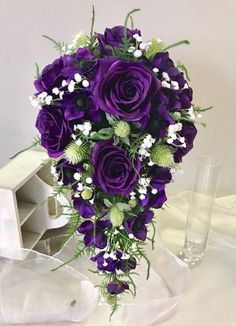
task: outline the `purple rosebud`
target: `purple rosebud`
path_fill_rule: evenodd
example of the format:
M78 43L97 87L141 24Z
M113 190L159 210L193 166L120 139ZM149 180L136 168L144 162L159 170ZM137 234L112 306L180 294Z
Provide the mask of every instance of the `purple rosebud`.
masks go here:
M132 219L124 221L124 226L127 232L132 234L138 239L145 242L147 234L147 229L146 224L150 223L154 215L153 211L147 210L138 215L138 216L132 218Z
M56 158L62 155L66 146L70 143L72 131L68 123L64 117L62 108L58 105L59 106L48 107L44 107L39 111L36 122L36 127L39 131L41 135L41 145L46 148L50 157Z
M178 163L182 162L182 157L188 153L193 147L193 142L196 136L197 132L197 130L193 123L188 122L184 122L183 125L182 129L179 133L180 136L185 138L186 147L178 147L176 151L175 150L174 159L176 163Z
M96 214L95 209L92 204L88 201L86 200L84 200L80 197L74 197L73 200L74 208L79 211L80 215L85 218L90 218Z
M113 281L109 283L108 283L107 287L107 291L111 294L113 295L117 295L123 293L124 291L129 289L129 286L127 282L123 281L115 280L117 281Z
M107 55L111 55L112 53L111 49L110 49L106 46L109 46L113 48L117 48L121 46L123 43L124 33L125 27L123 26L116 26L112 28L106 28L104 34L97 34L97 38L98 40L101 53ZM130 37L130 45L134 45L135 43L133 36L135 34L141 35L140 31L136 29L132 30L131 30L127 28L127 35L129 39Z

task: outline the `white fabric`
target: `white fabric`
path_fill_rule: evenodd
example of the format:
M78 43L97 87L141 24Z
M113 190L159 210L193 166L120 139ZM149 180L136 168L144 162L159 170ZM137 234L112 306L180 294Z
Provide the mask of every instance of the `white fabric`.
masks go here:
M20 321L24 325L28 322L35 326L38 321L41 326L46 320L49 322L56 321L56 325L106 326L127 325L133 324L143 326L153 325L184 326L194 325L219 326L235 326L236 295L236 195L217 199L212 218L212 226L206 258L202 264L192 269L192 282L179 308L172 310L179 302L188 285L189 273L188 267L169 251L157 237L156 252L151 252L152 266L151 277L149 281L144 280L146 270L145 261L139 268L139 272L144 278L137 277L138 293L135 302L131 299L123 304L112 322L108 322L109 308L106 304L96 305L97 299L97 293L92 284L100 281L93 278L93 274L86 273L87 277L83 275L88 267L87 260L80 260L79 263L73 262L72 267L65 267L55 273L47 271L59 263L53 259L42 255L35 259L35 253L30 253L30 259L26 260L26 268L34 268L25 274L25 264L11 267L12 261L0 260L2 270L1 274L0 287L1 318L7 320L9 325ZM178 253L184 241L184 227L188 209L187 193L183 193L168 200L168 207L163 211L157 211L158 226L163 240L173 252ZM57 257L63 261L71 257L71 252L74 244L71 242ZM3 249L0 256L5 256L14 249L8 249L8 253ZM14 254L19 254L19 250L15 250ZM72 323L68 321L76 321L81 323ZM38 293L34 290L34 286L38 289ZM83 302L82 307L78 302ZM14 268L18 268L15 274ZM4 322L0 320L0 326ZM71 304L76 300L75 305Z

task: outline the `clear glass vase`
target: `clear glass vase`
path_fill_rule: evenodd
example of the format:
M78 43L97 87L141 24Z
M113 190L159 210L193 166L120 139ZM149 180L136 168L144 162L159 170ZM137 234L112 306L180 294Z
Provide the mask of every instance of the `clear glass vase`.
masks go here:
M197 160L197 171L194 188L191 194L190 202L185 232L185 243L179 257L191 266L198 264L203 260L205 253L211 218L212 209L216 194L219 176L219 172L221 164L221 160L215 156L200 156Z

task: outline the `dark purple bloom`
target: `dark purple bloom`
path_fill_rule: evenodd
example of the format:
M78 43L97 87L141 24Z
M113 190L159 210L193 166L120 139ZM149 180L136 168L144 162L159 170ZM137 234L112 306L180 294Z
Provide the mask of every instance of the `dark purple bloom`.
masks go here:
M153 136L151 137L153 137L158 139L167 136L167 130L169 125L174 123L174 120L171 118L166 109L165 106L163 106L157 109L153 107L150 113L149 121L147 122L145 130Z
M90 259L94 262L97 262L97 266L98 270L103 270L115 273L116 270L121 270L124 272L128 272L131 270L136 268L137 263L135 258L134 257L130 257L127 259L123 259L123 255L121 251L117 250L115 254L114 253L115 257L110 257L109 253L108 255L109 256L104 258L104 254L108 254L104 251L103 251L99 253L95 256Z
M71 141L71 137L72 131L68 123L64 117L62 108L58 106L51 107L43 107L39 112L36 122L36 127L39 131L41 135L41 145L47 149L49 156L54 158L58 157L63 154L65 148L69 143Z
M53 88L56 87L61 87L61 83L63 79L62 72L63 67L64 69L64 62L63 57L59 57L61 58L56 59L53 63L48 65L44 68L40 77L34 82L35 88L36 88L38 92L42 92L47 91L45 92L50 93Z
M100 108L104 111L128 121L139 121L148 116L151 106L151 102L152 98L160 87L159 81L153 77L152 72L148 70L145 66L137 62L116 60L113 58L104 58L99 60L99 65L96 77L96 82L94 90L94 95Z
M96 66L96 61L93 56L89 51L87 48L79 48L77 52L73 54L68 55L64 56L65 66L62 71L62 75L67 79L74 79L74 74L78 73L89 78L93 76L94 74L94 69Z
M174 111L178 110L182 108L190 108L192 99L192 89L188 86L187 82L184 77L183 73L178 70L175 66L173 62L169 57L169 52L158 52L155 56L152 62L152 68L159 68L158 78L163 81L164 80L163 73L167 73L171 81L166 80L169 84L173 81L178 83L178 89L175 89L172 85L168 88L169 87L162 87L162 91L166 97L167 107L168 110Z
M167 199L166 194L164 189L157 192L157 194L152 194L150 188L145 196L145 199L141 200L140 199L140 204L146 209L153 208L157 209L162 207L162 206Z
M119 194L124 196L128 196L133 189L137 183L138 177L137 172L139 172L141 167L141 161L137 158L133 164L130 159L127 155L124 149L116 145L112 145L112 141L98 141L95 145L92 151L92 161L94 168L93 183L103 191L108 194L111 195Z
M108 228L111 224L110 220L104 220L96 221L95 226L92 221L87 220L82 223L77 229L78 232L84 234L84 243L86 247L95 246L100 249L104 249L106 247L107 243L107 238L104 232L104 230Z
M77 181L74 178L74 174L83 172L83 167L79 163L75 165L74 165L70 163L65 159L64 158L60 160L59 161L56 165L56 172L57 172L59 176L58 181L62 181L64 186L66 186L75 182Z
M73 200L74 208L79 211L80 215L84 218L90 218L96 214L94 206L87 200L84 200L80 197L73 197Z
M92 121L97 121L99 120L101 115L99 111L98 112L98 107L92 94L89 90L85 89L81 89L81 90L73 92L74 93L67 93L63 98L63 104L65 108L65 117L68 121L80 119L86 119Z
M108 283L107 287L107 291L111 294L113 295L117 295L123 293L124 291L129 289L129 286L127 282L123 281L115 280L117 281L113 281L109 283Z
M153 166L149 168L148 174L151 178L151 186L159 191L165 190L164 189L166 184L170 182L172 178L172 176L170 172L170 169L162 167L156 166L158 165L153 165Z
M174 155L174 159L176 163L182 162L182 157L188 153L193 147L193 142L196 136L197 132L197 130L193 123L188 122L184 122L183 125L182 130L179 132L180 136L185 138L186 147L178 147Z
M154 214L152 211L148 210L141 213L137 216L129 220L125 220L124 225L125 228L128 233L132 233L136 238L142 241L145 241L146 239L147 233L147 229L146 224L150 223L154 215Z
M123 26L116 26L112 28L106 28L104 34L97 34L97 38L99 42L99 45L101 53L107 55L111 55L112 53L111 49L107 48L107 46L109 46L113 48L117 48L121 46L123 43L124 33L125 27ZM127 35L129 39L130 37L130 45L134 45L135 43L133 36L135 34L141 35L140 31L136 29L132 30L131 30L127 28Z

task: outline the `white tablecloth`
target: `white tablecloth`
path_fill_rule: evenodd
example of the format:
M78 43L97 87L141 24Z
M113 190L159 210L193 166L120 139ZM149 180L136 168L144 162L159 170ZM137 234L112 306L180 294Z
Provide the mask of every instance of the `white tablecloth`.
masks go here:
M226 197L216 199L216 201L212 217L212 226L209 239L207 254L202 264L191 269L191 283L188 290L180 304L167 318L154 325L171 326L196 326L200 325L209 326L236 326L236 195ZM158 226L163 240L172 251L177 254L179 252L184 240L184 228L187 215L188 203L188 193L182 193L177 196L173 197L168 200L168 207L163 211L157 211ZM82 323L57 323L58 326L72 326L76 325L85 326L104 326L108 325L113 326L113 323L98 319L95 312L89 319ZM147 326L145 325L138 325L137 322L135 326ZM122 319L120 322L122 326Z

